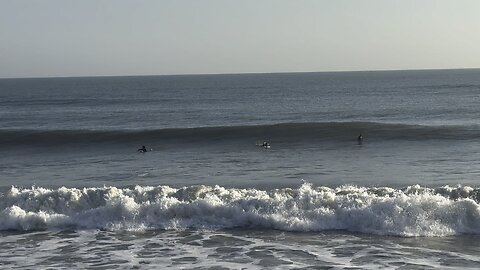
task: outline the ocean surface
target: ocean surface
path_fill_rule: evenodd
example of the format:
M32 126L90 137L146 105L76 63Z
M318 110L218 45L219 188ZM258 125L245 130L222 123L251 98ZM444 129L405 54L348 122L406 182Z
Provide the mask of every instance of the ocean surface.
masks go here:
M163 76L0 79L0 269L60 269L321 269L480 269L480 70L425 70L409 71ZM144 154L136 150L144 145L149 151ZM270 148L261 147L263 142L270 142Z

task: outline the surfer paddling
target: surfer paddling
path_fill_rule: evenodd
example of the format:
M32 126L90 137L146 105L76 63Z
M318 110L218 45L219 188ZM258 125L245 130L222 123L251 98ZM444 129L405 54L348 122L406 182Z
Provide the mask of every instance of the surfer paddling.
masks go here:
M142 147L137 150L137 152L144 153L146 153L148 151L144 145Z

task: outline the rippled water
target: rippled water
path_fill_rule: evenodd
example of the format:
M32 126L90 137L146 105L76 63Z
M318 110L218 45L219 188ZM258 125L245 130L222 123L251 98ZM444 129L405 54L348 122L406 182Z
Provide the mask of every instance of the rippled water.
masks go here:
M423 71L267 74L75 78L23 79L0 79L0 202L0 267L5 268L62 268L129 269L133 268L232 269L331 269L396 268L400 269L457 268L479 269L480 251L477 244L480 228L480 210L478 189L480 140L480 70ZM135 152L143 145L152 150L146 153ZM270 150L259 146L264 140L271 144ZM355 140L360 133L365 137L361 143Z
M441 238L412 238L384 237L360 234L349 234L341 232L325 232L317 234L254 230L202 231L168 231L124 232L92 231L81 231L37 232L20 234L12 232L3 232L0 250L0 261L4 269L21 267L67 269L72 268L119 269L137 269L167 267L187 269L313 269L382 269L387 268L410 269L441 269L455 268L478 269L480 265L478 236L445 237Z

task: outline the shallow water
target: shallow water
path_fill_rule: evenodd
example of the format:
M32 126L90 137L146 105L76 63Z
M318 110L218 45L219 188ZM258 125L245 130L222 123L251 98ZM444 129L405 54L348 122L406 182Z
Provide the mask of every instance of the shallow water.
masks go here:
M480 70L439 70L423 71L268 74L28 79L0 79L0 90L0 265L4 268L92 268L97 269L126 268L249 269L374 269L479 268L480 251L476 244L480 230L479 175L478 154L480 150ZM268 140L272 146L269 150L255 145ZM143 154L135 151L143 145L153 150ZM355 140L360 133L365 137L361 145Z
M0 253L1 268L8 269L20 267L66 269L70 268L119 269L137 269L167 267L187 269L363 269L383 269L387 268L406 269L449 269L453 268L476 269L480 266L478 236L464 236L433 238L405 238L357 234L329 231L313 234L276 231L266 230L184 231L110 232L108 231L89 230L83 231L34 232L28 233L3 232Z

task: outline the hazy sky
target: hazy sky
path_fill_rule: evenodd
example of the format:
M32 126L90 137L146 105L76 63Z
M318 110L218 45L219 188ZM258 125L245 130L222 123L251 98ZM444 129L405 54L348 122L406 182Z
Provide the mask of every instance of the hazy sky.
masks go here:
M106 1L96 0L0 0L0 77L22 77L112 75L269 72L398 69L449 68L480 67L480 0L328 0L268 0L173 0L169 1L117 0Z

